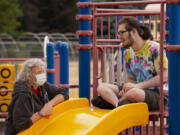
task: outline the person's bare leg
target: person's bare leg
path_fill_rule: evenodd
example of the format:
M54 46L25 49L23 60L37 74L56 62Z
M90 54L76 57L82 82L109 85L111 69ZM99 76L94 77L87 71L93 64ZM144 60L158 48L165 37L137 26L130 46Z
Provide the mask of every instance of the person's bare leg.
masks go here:
M144 102L145 98L145 94L144 90L136 88L132 88L134 89L131 89L125 93L124 94L119 100L120 101L121 101L125 99L127 99L132 102Z
M105 100L110 103L114 106L116 107L117 104L119 100L118 99L119 89L118 91L118 86L116 85L106 83L103 83L99 84L99 85L97 89L98 94Z

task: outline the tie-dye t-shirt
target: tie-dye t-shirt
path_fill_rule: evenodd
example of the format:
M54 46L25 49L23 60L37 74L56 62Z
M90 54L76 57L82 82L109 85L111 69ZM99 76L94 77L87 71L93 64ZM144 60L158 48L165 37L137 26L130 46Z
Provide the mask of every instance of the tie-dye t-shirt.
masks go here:
M137 82L143 82L150 79L155 76L156 76L159 71L160 73L160 47L159 43L152 41L146 41L145 45L139 50L137 51L133 51L132 48L130 49L125 50L125 55L126 67L127 73L132 75L135 76ZM165 52L163 54L163 67L164 69L168 69L168 61Z

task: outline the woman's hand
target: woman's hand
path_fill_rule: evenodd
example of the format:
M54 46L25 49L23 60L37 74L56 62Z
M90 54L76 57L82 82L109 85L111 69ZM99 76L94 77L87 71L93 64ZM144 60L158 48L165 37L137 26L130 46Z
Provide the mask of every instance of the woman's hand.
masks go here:
M44 116L50 116L52 114L53 108L52 104L48 103L46 103L42 109L40 111L43 115Z
M53 108L51 104L50 103L46 103L40 111L33 114L30 119L31 119L34 124L37 120L38 120L43 116L44 116L48 118L52 113Z

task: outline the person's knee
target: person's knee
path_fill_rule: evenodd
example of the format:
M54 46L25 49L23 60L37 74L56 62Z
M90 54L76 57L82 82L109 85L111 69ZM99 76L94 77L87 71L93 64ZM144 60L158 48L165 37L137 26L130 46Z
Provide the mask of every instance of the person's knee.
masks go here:
M97 88L97 90L98 94L102 93L104 89L105 85L104 83L100 83Z
M133 102L137 102L142 100L143 102L143 97L141 97L142 93L138 90L135 88L134 88L130 90L125 94L125 98ZM139 98L140 98L140 99L139 100ZM141 98L142 98L142 99L141 100Z

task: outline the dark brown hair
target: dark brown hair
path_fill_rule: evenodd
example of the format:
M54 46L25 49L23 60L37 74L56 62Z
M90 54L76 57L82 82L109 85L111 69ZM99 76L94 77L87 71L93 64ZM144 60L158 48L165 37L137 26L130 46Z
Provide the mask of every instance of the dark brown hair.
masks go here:
M124 18L119 21L119 25L124 24L126 24L125 28L127 29L125 30L131 31L134 27L138 32L138 33L143 40L149 40L147 39L153 40L153 37L148 27L147 26L143 26L135 17L126 17Z

